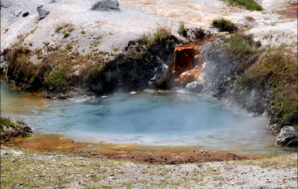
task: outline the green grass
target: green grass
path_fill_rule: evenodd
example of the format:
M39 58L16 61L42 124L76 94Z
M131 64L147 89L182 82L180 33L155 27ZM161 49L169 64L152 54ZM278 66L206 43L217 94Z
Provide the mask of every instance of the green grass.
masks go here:
M263 10L262 6L258 4L255 0L221 0L225 2L226 2L231 5L234 6L240 6L244 7L248 10L255 10L259 11Z
M179 22L178 34L181 35L182 35L183 32L185 28L185 24L182 20L181 22Z
M154 44L157 42L161 41L162 40L170 35L171 35L171 33L170 29L166 28L158 28L153 35L148 34L148 35L143 36L142 40L144 40L146 42L147 46L147 48L149 48Z
M13 49L9 49L6 51L4 55L8 62L7 76L9 80L13 80L17 83L15 84L18 85L21 83L25 83L30 84L31 88L36 89L40 87L43 79L43 74L46 72L48 65L44 64L43 62L37 65L32 63L31 61L31 57L34 53L32 51L24 47L17 45ZM37 52L37 56L39 55Z
M253 40L253 36L251 35L245 35L241 33L236 33L238 34L234 34L224 40L224 45L220 47L220 48L225 50L230 53L233 57L249 58L251 55L256 54L261 50L258 49L257 42L256 44Z

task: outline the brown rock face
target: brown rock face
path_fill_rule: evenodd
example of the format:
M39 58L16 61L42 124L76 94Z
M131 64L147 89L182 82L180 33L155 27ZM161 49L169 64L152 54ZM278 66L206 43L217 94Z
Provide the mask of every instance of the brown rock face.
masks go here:
M201 72L201 57L200 53L202 49L202 47L203 46L190 44L191 45L185 45L176 47L174 54L174 66L173 71L174 81L181 84L185 84L192 81L199 81L199 76Z

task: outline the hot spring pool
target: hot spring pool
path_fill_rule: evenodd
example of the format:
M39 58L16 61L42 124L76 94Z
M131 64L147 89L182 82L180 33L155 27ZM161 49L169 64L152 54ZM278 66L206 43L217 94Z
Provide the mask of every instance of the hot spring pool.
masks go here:
M31 94L12 91L5 85L2 84L1 91L1 108L3 113L7 115L13 115L19 119L22 119L38 132L43 133L63 134L69 136L75 140L87 142L99 142L125 144L164 145L197 145L205 148L217 150L261 150L265 148L271 148L273 145L274 137L266 133L265 128L267 120L265 116L254 117L246 112L209 97L196 94L179 93L159 94L138 93L134 94L117 94L107 97L102 97L90 99L76 99L64 101L50 101Z

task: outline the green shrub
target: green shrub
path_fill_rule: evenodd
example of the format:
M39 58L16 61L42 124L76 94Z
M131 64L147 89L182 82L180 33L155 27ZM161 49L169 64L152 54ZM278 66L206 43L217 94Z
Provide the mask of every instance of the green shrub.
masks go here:
M7 127L15 127L16 126L14 122L7 118L0 117L0 130L3 130L4 126Z
M5 58L8 60L8 64L7 75L8 79L16 81L16 84L21 83L26 83L30 84L32 88L37 88L41 86L41 81L42 83L44 73L48 70L48 66L42 62L41 64L36 65L31 62L30 58L32 55L32 51L26 48L19 46L16 47L5 51L4 54Z
M48 89L52 91L57 90L62 90L66 88L67 86L67 82L65 74L66 73L62 70L60 70L56 68L54 69L52 69L50 73L45 77L45 83Z
M184 30L185 30L185 24L182 20L179 24L178 33L180 35L182 35Z
M218 19L220 20L213 20L212 25L212 26L217 28L221 31L225 31L229 32L236 31L239 29L235 26L234 22L233 24L230 20L222 19Z
M142 40L146 42L147 46L147 48L150 48L154 43L158 42L172 34L171 33L170 30L166 28L158 28L153 35L153 36L149 34L148 35L144 35L142 38Z
M170 35L172 33L167 29L163 28L159 28L155 33L153 39L153 43L160 41Z
M249 10L255 10L260 11L264 9L254 0L221 0L224 1L233 6L242 6Z

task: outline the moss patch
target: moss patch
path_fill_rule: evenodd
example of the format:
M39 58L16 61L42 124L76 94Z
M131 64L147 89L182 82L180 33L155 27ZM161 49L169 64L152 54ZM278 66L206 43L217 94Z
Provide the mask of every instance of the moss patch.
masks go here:
M16 125L13 121L7 118L0 117L0 131L4 130L3 129L3 127L15 127Z
M235 26L234 22L233 24L230 20L222 19L218 19L220 20L215 20L212 22L212 26L217 28L221 31L225 31L230 32L236 31L239 29Z
M48 89L51 90L62 90L66 88L67 84L66 78L64 70L54 69L45 77L45 84L46 84Z

